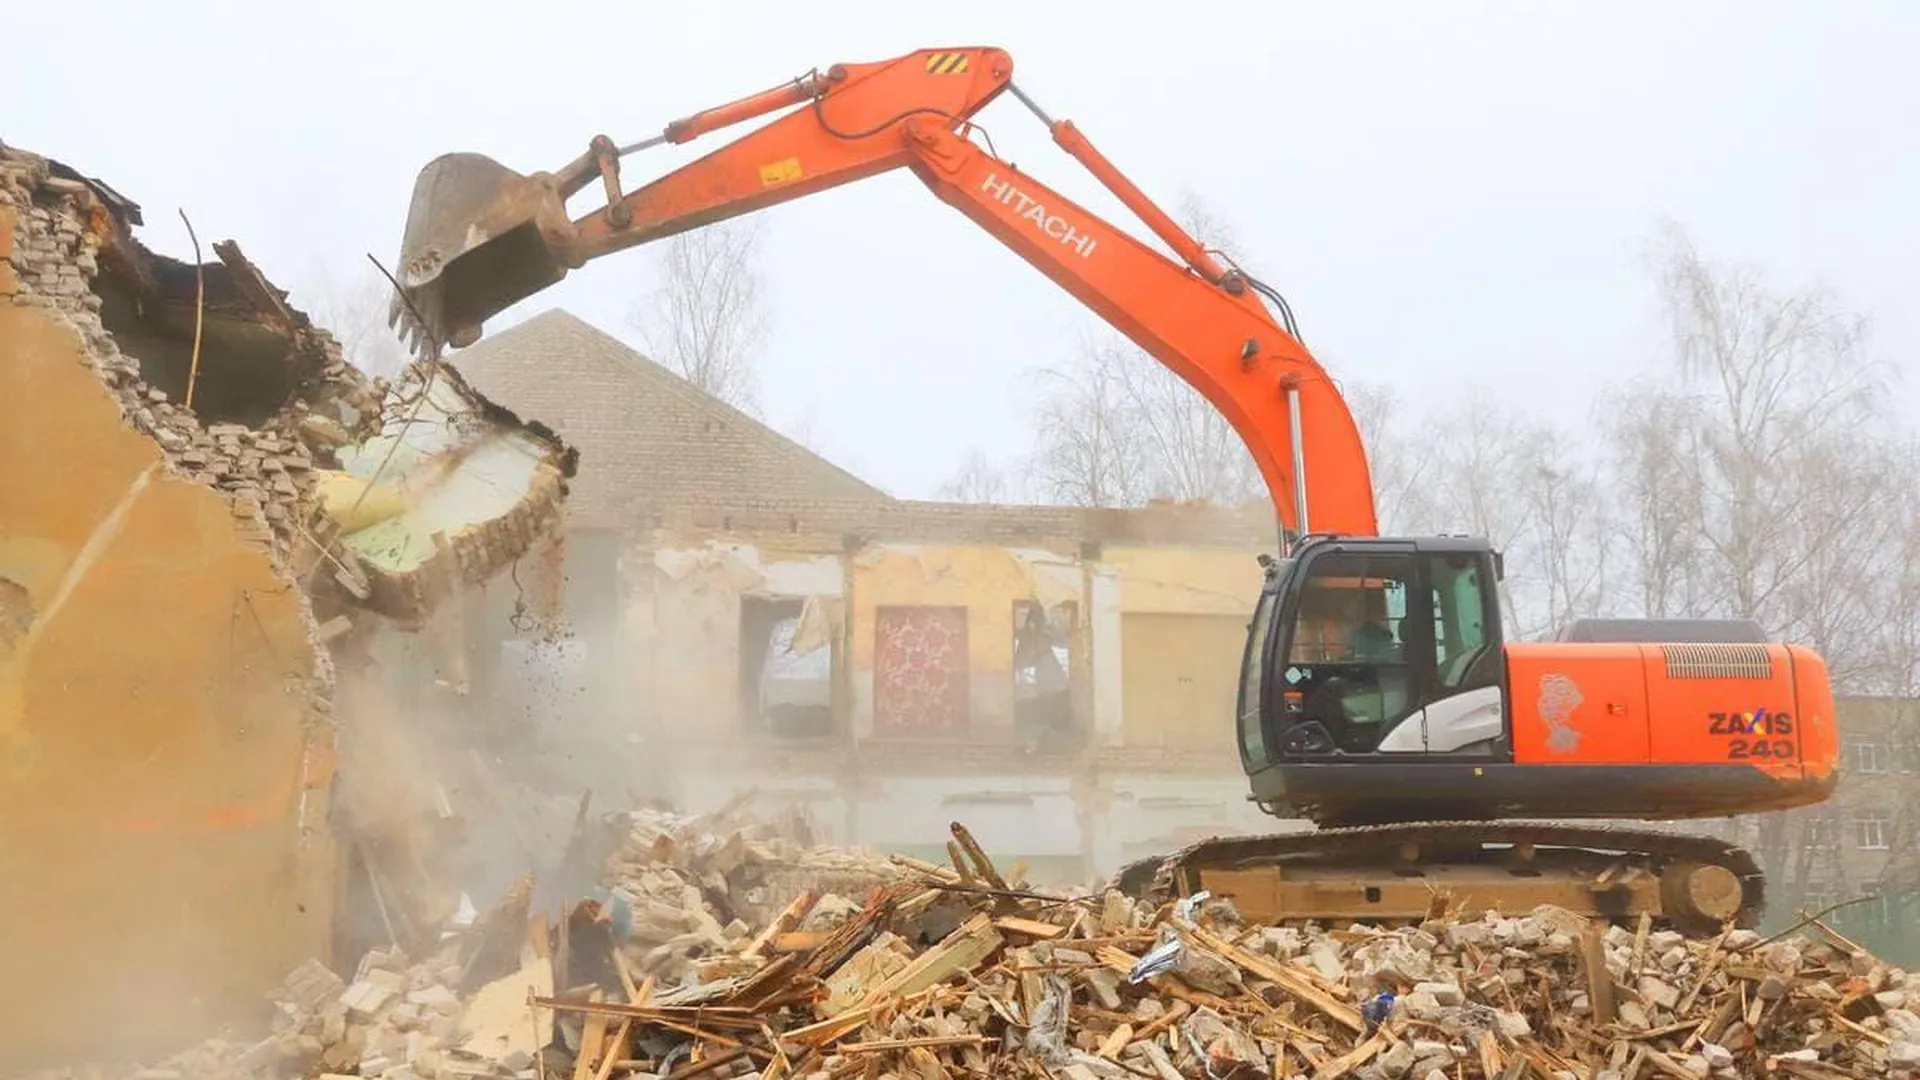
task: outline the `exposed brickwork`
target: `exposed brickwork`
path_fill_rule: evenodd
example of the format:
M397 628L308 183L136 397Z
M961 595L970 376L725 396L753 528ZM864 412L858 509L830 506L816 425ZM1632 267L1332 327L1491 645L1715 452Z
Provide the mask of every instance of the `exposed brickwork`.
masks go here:
M852 500L754 499L717 494L695 506L672 506L652 502L641 505L641 525L689 538L710 534L737 534L763 540L790 537L790 547L838 550L845 542L910 541L1077 548L1081 544L1127 545L1176 544L1270 550L1278 544L1278 528L1270 514L1184 508L1099 509L1037 506L994 506L897 500L878 504Z
M838 550L849 536L864 541L889 540L1051 545L1179 543L1267 549L1278 541L1271 512L1159 507L1126 510L1028 506L990 506L896 500L746 415L712 398L615 339L563 310L552 310L450 355L451 361L477 390L521 414L538 416L581 452L579 474L571 486L568 516L575 528L652 529L685 535L736 534L761 538L787 536L796 548Z
M889 500L886 495L741 412L715 400L612 337L565 312L554 309L448 356L450 360L479 392L522 415L538 417L580 450L580 470L570 490L568 518L576 526L620 528L642 523L644 506L698 506L717 499L787 497L842 499L867 504Z
M126 424L159 444L171 474L212 487L226 497L240 534L265 548L284 577L303 583L316 625L348 610L371 608L407 625L417 624L450 588L482 582L554 530L565 488L559 471L540 475L519 507L457 531L424 571L387 574L357 558L315 498L315 469L339 468L339 453L407 415L429 369L416 364L394 389L347 364L337 339L286 303L285 296L229 240L213 244L218 260L197 267L149 252L132 234L140 209L105 186L44 157L0 145L0 223L3 233L9 304L39 309L69 324L84 343L89 365L115 399ZM151 365L171 347L195 362L190 382L182 366L181 388L197 387L193 409L155 384ZM488 421L519 426L444 366L432 376ZM213 401L252 403L258 421L222 422L206 408ZM262 355L228 353L235 339L273 343ZM279 365L265 392L248 379L259 365ZM563 446L536 430L561 470L571 461ZM204 314L203 348L192 354L197 314Z
M86 344L94 369L118 401L126 422L160 444L174 473L219 489L230 498L238 521L266 525L258 533L284 571L300 543L314 462L331 456L319 431L349 432L343 417L358 415L363 425L379 417L380 388L346 365L337 342L323 330L307 325L285 326L293 363L314 374L315 388L257 429L234 423L203 424L197 415L145 381L138 359L123 350L101 320L102 298L91 286L109 259L129 274L152 273L146 266L129 270L136 260L161 262L138 246L117 214L126 209L43 158L10 148L0 151L0 210L16 219L6 232L8 265L19 281L12 303L46 310L71 323ZM231 293L210 285L208 304L230 311ZM225 265L213 264L223 286L228 279Z
M15 247L14 235L18 220L17 212L10 202L0 201L0 298L9 298L16 294L18 287L17 277L11 263ZM0 189L0 200L11 200L11 195Z

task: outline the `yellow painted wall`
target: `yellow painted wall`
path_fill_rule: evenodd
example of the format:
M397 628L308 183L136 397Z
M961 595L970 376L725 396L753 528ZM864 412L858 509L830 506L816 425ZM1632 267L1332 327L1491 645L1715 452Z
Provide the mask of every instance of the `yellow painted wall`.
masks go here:
M948 605L967 608L972 710L975 728L1011 723L1013 602L1042 594L1049 603L1068 598L1078 600L1095 625L1117 616L1107 647L1116 655L1102 656L1100 632L1081 642L1095 666L1116 672L1115 690L1163 703L1176 687L1213 696L1217 670L1238 670L1245 620L1252 610L1262 580L1255 551L1175 546L1107 547L1093 570L1114 580L1117 610L1102 611L1079 592L1076 569L1056 565L1037 568L1019 552L1002 546L899 545L870 549L854 562L851 619L854 678L870 678L874 667L876 612L881 606ZM1123 645L1126 617L1151 613L1200 617L1207 643L1188 643L1175 652ZM1137 713L1159 717L1138 728L1129 719L1127 742L1161 746L1192 725L1167 718L1168 709L1157 705ZM1209 664L1195 650L1210 654L1231 637L1230 656ZM1218 739L1197 730L1191 740L1183 735L1171 741L1213 745ZM1221 710L1208 710L1207 723L1231 716L1231 700ZM1208 691L1192 690L1193 679L1203 668ZM1072 556L1061 554L1041 557L1070 563ZM1059 595L1062 587L1076 590L1069 596ZM1231 623L1231 633L1217 629Z
M881 606L962 606L968 609L968 643L971 670L977 674L1003 674L1012 679L1013 602L1034 596L1033 571L1012 550L994 547L919 545L880 549L863 555L855 563L850 607L855 671L871 672L874 666L876 613Z
M166 476L155 444L121 424L116 404L85 364L79 339L62 320L0 300L0 592L0 925L0 1066L23 1066L48 1057L114 1058L127 1046L168 1052L249 1009L296 963L327 948L334 852L324 826L324 789L303 793L302 783L326 781L328 729L312 715L307 685L315 664L295 590L273 573L263 549L240 537L228 503L211 489Z
M1225 615L1134 611L1121 616L1121 646L1124 744L1130 747L1163 747L1177 749L1216 749L1230 752L1235 737L1234 718L1245 639L1245 619Z
M883 547L861 554L854 563L849 611L855 702L857 728L873 722L871 695L863 691L874 675L878 608L890 606L957 606L967 608L970 728L974 731L1012 728L1014 722L1013 647L1015 600L1038 598L1047 603L1079 599L1078 570L1068 564L1036 568L1016 551L1004 547L929 545Z
M1215 548L1163 546L1159 547L1106 547L1100 561L1114 573L1119 585L1119 607L1122 612L1153 612L1250 616L1262 584L1262 572L1256 560L1258 552Z

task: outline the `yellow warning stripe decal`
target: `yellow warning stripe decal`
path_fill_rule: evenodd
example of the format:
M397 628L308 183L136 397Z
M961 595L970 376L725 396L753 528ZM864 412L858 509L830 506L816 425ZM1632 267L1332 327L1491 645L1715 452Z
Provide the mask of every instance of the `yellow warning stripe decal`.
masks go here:
M962 74L968 72L969 56L966 52L941 52L928 55L925 70L931 74L941 75Z

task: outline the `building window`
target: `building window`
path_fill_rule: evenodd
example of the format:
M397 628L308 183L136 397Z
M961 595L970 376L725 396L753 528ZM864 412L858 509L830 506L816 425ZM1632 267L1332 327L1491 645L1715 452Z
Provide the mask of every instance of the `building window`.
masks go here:
M1821 816L1807 818L1803 824L1803 844L1807 847L1813 849L1829 848L1837 842L1835 822L1831 817Z
M1876 742L1859 741L1852 744L1854 770L1863 774L1877 774L1885 771L1880 744Z
M1862 850L1888 850L1891 821L1886 812L1879 810L1869 810L1857 814L1854 820L1857 846Z
M1065 749L1071 746L1074 727L1071 673L1073 666L1072 646L1076 607L1071 601L1061 603L1050 610L1035 602L1017 599L1013 604L1013 633L1012 638L1015 726L1029 740L1040 745Z
M817 738L833 735L833 641L821 604L794 597L743 597L740 603L739 671L742 721L745 730L792 738Z
M1920 735L1902 734L1893 736L1890 742L1891 757L1890 768L1909 774L1920 772Z

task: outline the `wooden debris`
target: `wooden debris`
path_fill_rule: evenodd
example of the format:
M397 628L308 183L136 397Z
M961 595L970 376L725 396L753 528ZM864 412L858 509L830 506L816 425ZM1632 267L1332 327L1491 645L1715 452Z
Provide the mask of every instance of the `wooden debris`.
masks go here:
M523 881L497 922L525 919L535 928L512 963L510 929L463 936L425 964L433 979L382 953L349 979L307 980L298 1005L282 1004L285 1041L240 1046L227 1057L176 1061L173 1073L241 1078L333 1074L462 1080L754 1077L793 1080L1024 1078L1028 1080L1195 1080L1202 1077L1391 1080L1602 1077L1612 1080L1920 1076L1920 982L1833 936L1767 938L1741 929L1693 939L1646 921L1613 927L1553 907L1511 916L1439 903L1420 926L1250 926L1223 900L1155 907L1115 894L1044 894L1001 874L960 824L952 826L953 867L819 847L791 823L750 821L740 805L700 820L637 812L628 842L606 868L611 894L554 925L525 911ZM461 1001L462 982L476 971L512 971ZM556 970L585 985L555 985Z

